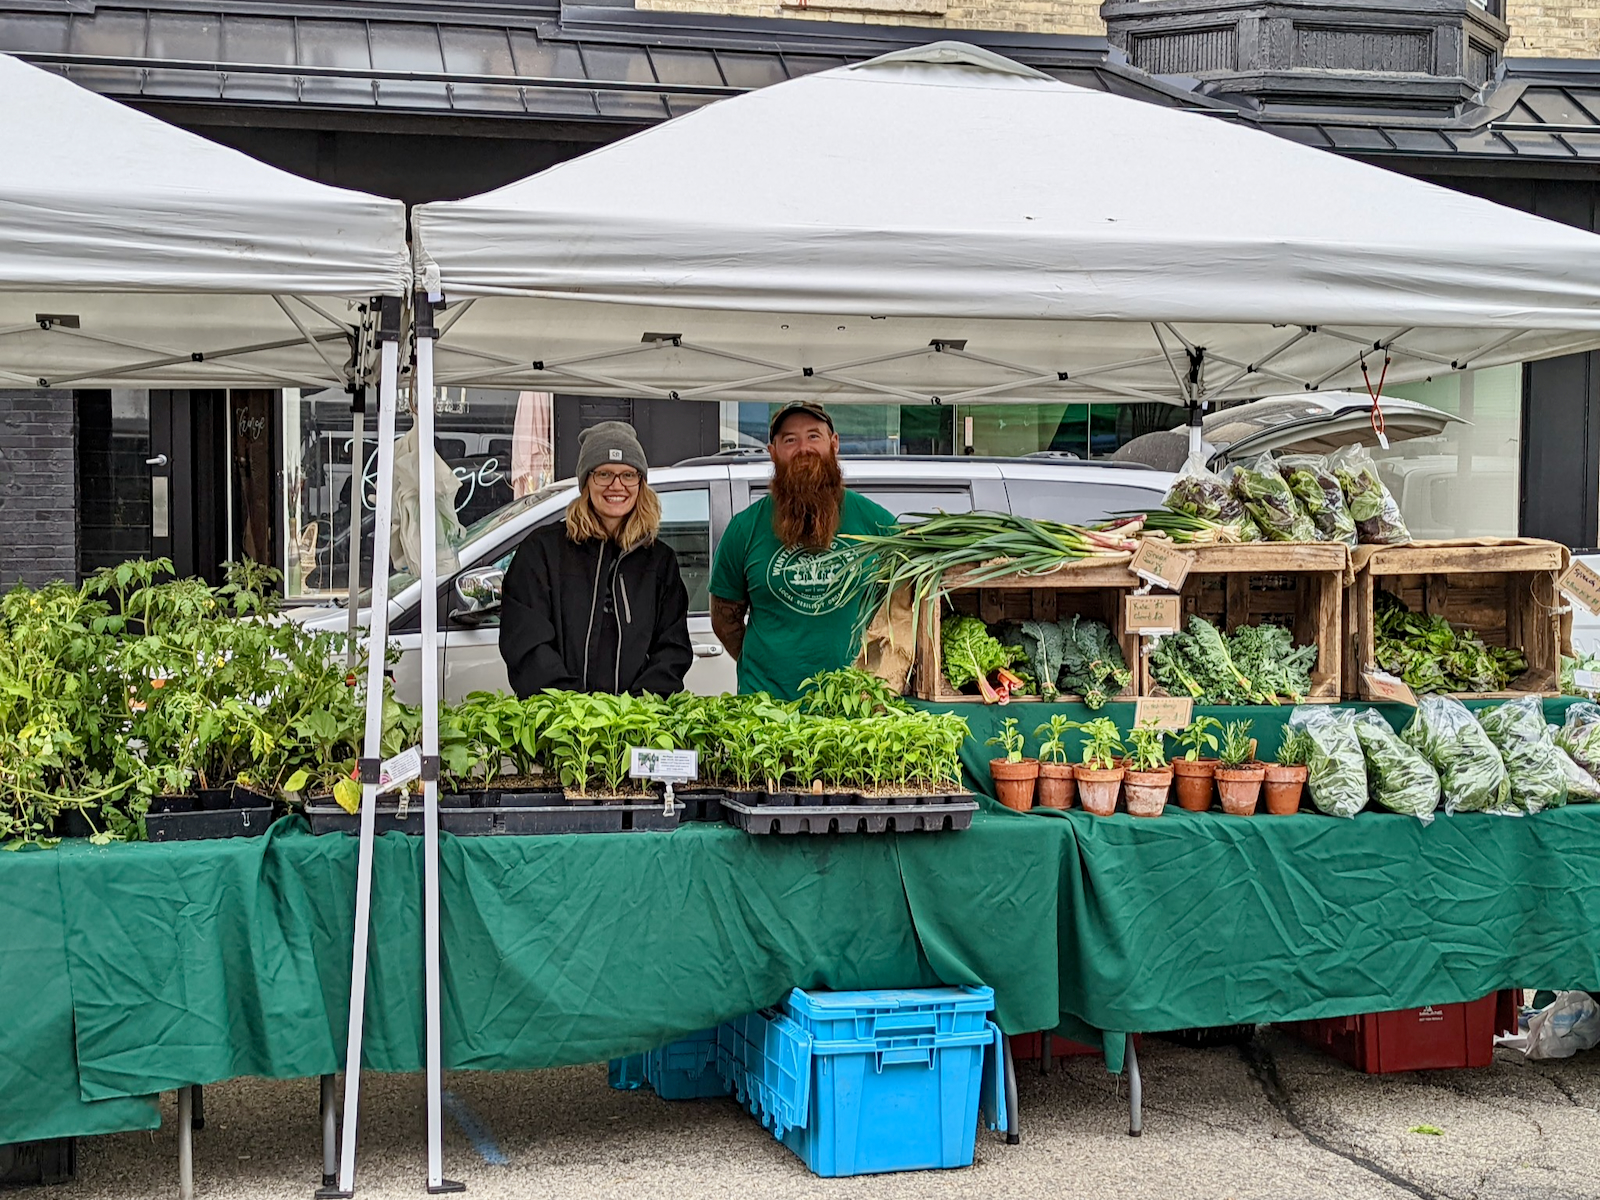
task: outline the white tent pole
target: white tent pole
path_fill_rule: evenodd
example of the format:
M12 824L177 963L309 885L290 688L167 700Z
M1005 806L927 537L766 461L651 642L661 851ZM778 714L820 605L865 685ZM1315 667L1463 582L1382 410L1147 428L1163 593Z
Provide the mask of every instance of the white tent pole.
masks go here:
M363 385L357 384L351 400L352 424L350 509L347 538L348 567L347 650L347 667L354 671L358 653L360 568L362 514L364 506L364 446L365 406Z
M379 335L381 353L373 580L368 633L368 665L364 746L359 766L362 789L342 1135L337 1187L318 1190L319 1198L353 1196L373 862L382 729L388 623L389 530L391 525L399 342L402 324L402 301L397 297L382 297Z
M434 438L435 397L433 382L435 328L432 302L421 292L415 298L416 373L414 379L417 431L421 601L421 632L422 776L424 783L424 926L428 1189L429 1194L465 1191L463 1184L442 1178L442 1066L440 1000L440 927L438 867L439 711L437 507Z

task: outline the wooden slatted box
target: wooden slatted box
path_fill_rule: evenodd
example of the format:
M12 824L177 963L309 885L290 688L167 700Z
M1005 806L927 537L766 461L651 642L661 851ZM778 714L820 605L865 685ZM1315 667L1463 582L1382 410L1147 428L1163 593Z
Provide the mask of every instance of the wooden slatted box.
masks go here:
M1226 633L1243 626L1265 623L1282 625L1291 630L1296 645L1316 644L1318 650L1308 702L1337 702L1341 696L1343 607L1345 578L1349 567L1349 549L1341 543L1247 543L1189 547L1194 562L1180 592L1181 619L1186 626L1191 615L1204 617ZM1153 678L1147 660L1140 658L1140 695L1167 695Z
M1004 576L974 587L967 583L968 571L948 572L944 579L946 595L925 607L919 621L915 664L912 676L912 694L925 701L982 702L981 694L954 691L944 677L939 621L953 611L974 615L991 625L1004 620L1058 620L1075 614L1105 622L1120 643L1134 681L1120 694L1132 697L1136 691L1138 638L1124 632L1123 600L1140 582L1127 568L1128 555L1112 559L1091 560L1044 575ZM1056 702L1071 702L1081 698L1063 693ZM1038 701L1038 696L1017 697L1011 702Z
M1521 647L1529 667L1504 693L1459 693L1464 697L1507 698L1525 694L1558 695L1561 653L1570 647L1571 620L1556 584L1571 559L1566 546L1530 538L1492 544L1425 542L1400 546L1360 547L1356 552L1356 569L1347 604L1344 686L1347 697L1362 697L1361 672L1375 663L1375 599L1378 591L1393 593L1414 612L1441 615L1454 626L1474 631L1488 645Z

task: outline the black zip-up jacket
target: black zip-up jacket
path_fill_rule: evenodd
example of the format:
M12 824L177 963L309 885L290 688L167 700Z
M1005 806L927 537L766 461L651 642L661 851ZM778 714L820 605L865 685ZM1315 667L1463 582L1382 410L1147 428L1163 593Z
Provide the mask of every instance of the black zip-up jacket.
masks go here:
M680 692L694 656L687 627L688 598L673 549L659 539L621 554L611 541L572 542L560 521L530 533L516 552L503 582L499 646L513 691L523 699L543 689L665 695Z

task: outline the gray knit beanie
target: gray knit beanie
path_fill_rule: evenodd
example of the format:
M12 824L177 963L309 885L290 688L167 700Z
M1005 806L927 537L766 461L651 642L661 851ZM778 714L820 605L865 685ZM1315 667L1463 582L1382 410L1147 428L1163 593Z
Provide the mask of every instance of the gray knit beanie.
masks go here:
M605 421L579 432L577 474L580 488L585 487L589 476L597 467L610 464L634 467L642 477L647 477L648 465L644 451L632 426L620 421Z

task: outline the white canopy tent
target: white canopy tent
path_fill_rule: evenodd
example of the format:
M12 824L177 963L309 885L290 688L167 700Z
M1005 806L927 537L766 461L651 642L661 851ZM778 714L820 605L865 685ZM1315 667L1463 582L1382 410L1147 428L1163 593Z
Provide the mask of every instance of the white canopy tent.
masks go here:
M906 402L1237 399L1304 389L1361 387L1362 354L1391 357L1390 382L1600 346L1600 237L1215 119L1068 85L986 51L949 41L810 76L718 103L482 196L414 209L420 285L444 297L437 382L678 398Z
M181 130L6 56L0 56L0 106L12 115L0 134L0 387L290 387L346 389L354 397L353 435L359 448L363 430L362 399L370 388L379 398L377 527L390 526L399 358L412 279L402 203L307 181ZM375 802L385 656L370 655L363 771L364 793L344 1136L338 1186L349 1193L353 1176ZM180 1092L180 1193L192 1196L187 1088ZM331 1172L332 1076L324 1078L325 1172ZM437 1180L440 1118L436 1102L430 1106L430 1179ZM380 592L388 581L388 537L376 538L374 579ZM387 607L379 598L372 619L373 644L385 642ZM430 1014L430 1075L438 1074L436 1004ZM437 871L436 811L430 814L430 870ZM424 486L432 489L433 456L421 455ZM358 568L351 556L352 634ZM420 405L418 424L426 432L432 406ZM429 952L437 959L436 920Z

